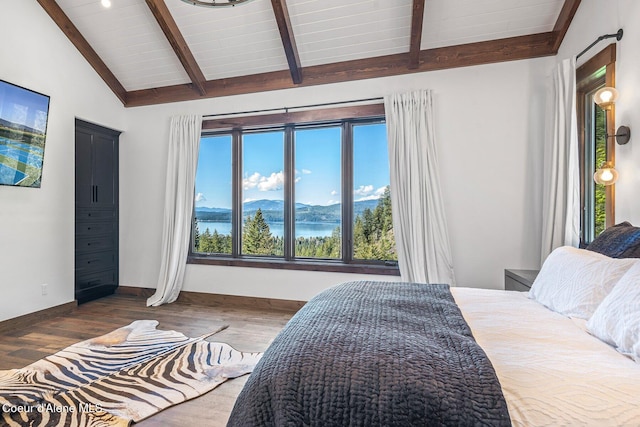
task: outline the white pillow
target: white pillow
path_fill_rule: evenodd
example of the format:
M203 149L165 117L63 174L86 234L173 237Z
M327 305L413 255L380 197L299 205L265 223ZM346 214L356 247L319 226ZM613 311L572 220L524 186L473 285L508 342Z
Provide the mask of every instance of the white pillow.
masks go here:
M619 281L610 293L597 308L587 323L587 330L603 341L615 347L620 352L632 357L636 362L640 362L640 263L635 263Z
M544 305L554 311L566 316L589 319L598 306L618 281L637 260L633 259L616 259L591 251L566 246L558 248L551 253L545 261L529 292L529 297Z

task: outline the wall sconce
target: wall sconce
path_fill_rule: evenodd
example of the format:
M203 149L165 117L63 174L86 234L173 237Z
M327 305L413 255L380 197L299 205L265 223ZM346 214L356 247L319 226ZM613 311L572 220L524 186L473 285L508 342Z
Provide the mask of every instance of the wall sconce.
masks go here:
M596 91L593 97L593 101L604 110L611 110L619 96L619 92L614 87L604 87ZM615 135L611 135L607 134L606 137L609 138L615 137L618 144L623 145L629 142L631 133L629 126L620 126L617 130Z
M615 137L616 141L619 145L623 145L628 143L630 139L630 136L631 132L629 127L627 126L620 126L617 130L615 135L611 135L607 134L606 137L609 138Z
M619 96L619 92L615 88L611 87L604 87L595 92L593 98L594 102L604 110L610 110L617 100Z
M617 181L619 174L610 162L605 162L600 168L596 170L593 177L595 182L598 184L605 185L605 186L612 185Z

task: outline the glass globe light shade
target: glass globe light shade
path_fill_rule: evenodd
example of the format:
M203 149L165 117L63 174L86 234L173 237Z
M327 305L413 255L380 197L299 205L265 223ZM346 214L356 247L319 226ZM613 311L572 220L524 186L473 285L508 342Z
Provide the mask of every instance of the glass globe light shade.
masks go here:
M614 105L617 100L619 96L618 92L615 88L611 87L604 87L595 92L593 98L594 102L598 105L603 109L610 109Z
M610 185L614 184L617 180L619 175L615 168L609 165L604 165L594 173L594 180L597 184L606 185Z

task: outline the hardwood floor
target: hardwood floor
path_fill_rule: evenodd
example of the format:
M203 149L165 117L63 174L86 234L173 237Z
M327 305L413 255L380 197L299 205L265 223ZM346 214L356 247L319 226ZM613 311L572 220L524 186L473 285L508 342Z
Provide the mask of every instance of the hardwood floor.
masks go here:
M81 305L76 310L69 314L33 324L27 327L0 334L0 370L20 368L77 342L104 334L139 319L154 319L159 321L158 329L172 329L183 333L188 336L198 336L215 330L222 325L228 324L229 328L211 337L210 341L225 342L241 351L263 351L292 316L294 312L234 307L209 307L193 304L176 303L155 307L145 307L146 298L123 295L114 295ZM244 376L224 383L212 391L200 397L165 410L137 424L142 427L225 426L234 403L248 376Z

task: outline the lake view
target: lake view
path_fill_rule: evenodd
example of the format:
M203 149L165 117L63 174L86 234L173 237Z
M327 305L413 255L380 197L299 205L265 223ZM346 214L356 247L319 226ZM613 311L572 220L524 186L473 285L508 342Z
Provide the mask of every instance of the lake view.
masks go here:
M332 232L339 224L334 223L312 222L297 222L295 225L296 237L302 237L306 238L313 237L321 237L330 236ZM199 230L202 235L207 228L211 234L216 230L217 230L219 234L231 234L231 222L201 221L197 221ZM273 236L282 237L284 233L284 224L281 222L269 222L270 230Z

